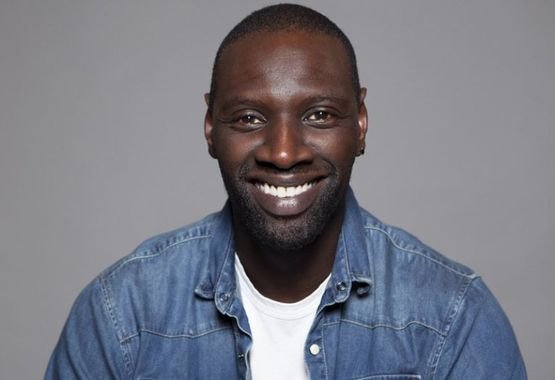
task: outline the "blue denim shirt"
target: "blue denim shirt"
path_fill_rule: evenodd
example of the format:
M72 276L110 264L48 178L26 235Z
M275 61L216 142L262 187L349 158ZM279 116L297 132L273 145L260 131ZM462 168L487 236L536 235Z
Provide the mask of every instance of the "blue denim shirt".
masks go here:
M312 379L526 379L526 372L512 328L496 300L479 277L467 268L447 259L404 231L383 224L359 206L349 189L343 227L339 238L333 271L305 344L305 361ZM127 256L105 271L86 287L75 302L47 370L46 379L224 379L249 378L248 354L251 343L249 324L237 292L234 268L234 247L230 210L227 205L222 212L214 214L195 224L148 240Z

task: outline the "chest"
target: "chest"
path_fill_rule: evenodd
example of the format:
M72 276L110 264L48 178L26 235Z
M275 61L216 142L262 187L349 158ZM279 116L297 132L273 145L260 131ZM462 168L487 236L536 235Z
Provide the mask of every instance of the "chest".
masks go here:
M301 348L308 371L311 379L413 379L424 378L432 351L438 337L433 331L417 323L410 323L405 326L368 325L344 318L331 318L325 314L318 316ZM226 379L237 379L248 378L252 373L249 362L249 355L253 345L250 333L240 329L234 318L221 319L208 330L196 331L170 335L145 330L127 343L133 359L135 379L191 379L195 378ZM283 352L279 346L269 355L274 355L277 363L283 358ZM385 375L391 377L378 377Z

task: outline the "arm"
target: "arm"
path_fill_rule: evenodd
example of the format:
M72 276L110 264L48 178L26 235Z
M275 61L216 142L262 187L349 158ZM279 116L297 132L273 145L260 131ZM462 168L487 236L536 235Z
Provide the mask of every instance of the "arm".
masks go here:
M97 279L80 293L72 308L56 347L52 355L46 372L45 379L122 379L127 377L127 372L125 366L125 355L116 330L115 318L107 297L104 296L101 280Z
M464 299L442 348L434 379L472 379L505 380L510 379L519 380L527 378L525 367L513 330L506 316L493 295L481 280L477 278L469 285Z

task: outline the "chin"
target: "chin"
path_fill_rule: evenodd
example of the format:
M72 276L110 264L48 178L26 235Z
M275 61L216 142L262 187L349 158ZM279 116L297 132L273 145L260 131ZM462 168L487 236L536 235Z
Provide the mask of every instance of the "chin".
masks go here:
M232 186L225 181L228 195L230 199L235 219L241 223L254 242L259 246L278 251L289 251L298 250L308 246L316 241L337 216L340 205L345 196L346 186L342 186L338 183L334 183L324 189L318 199L313 205L300 215L288 217L277 217L269 214L262 210L251 197L246 187Z
M302 218L297 218L293 221L289 221L279 220L271 222L267 221L260 223L254 223L251 225L245 225L251 235L257 242L260 246L274 250L289 251L299 250L313 243L321 233L324 226L320 226L306 221Z

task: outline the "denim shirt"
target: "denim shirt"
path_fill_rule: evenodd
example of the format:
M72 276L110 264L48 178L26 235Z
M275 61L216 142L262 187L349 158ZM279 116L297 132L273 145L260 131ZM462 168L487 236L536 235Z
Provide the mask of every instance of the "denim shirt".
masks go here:
M347 195L345 218L339 238L333 270L305 344L305 360L311 379L526 379L525 367L512 329L500 306L480 278L469 269L444 257L404 231L383 224L359 207L350 189ZM237 291L234 267L234 244L230 208L227 204L223 211L212 215L193 225L147 240L132 253L106 270L84 289L75 302L47 369L45 379L241 379L250 377L248 355L252 340L248 321Z

